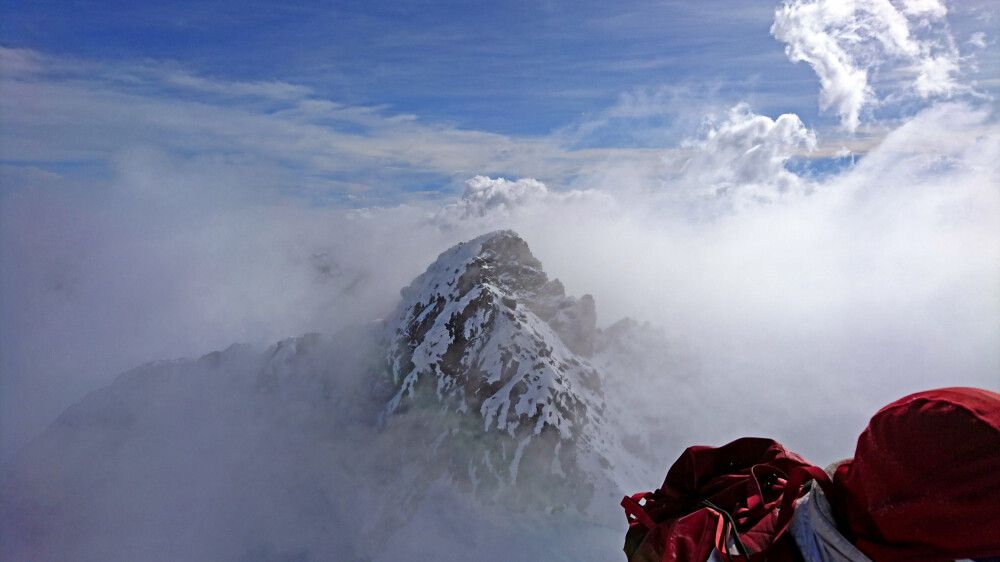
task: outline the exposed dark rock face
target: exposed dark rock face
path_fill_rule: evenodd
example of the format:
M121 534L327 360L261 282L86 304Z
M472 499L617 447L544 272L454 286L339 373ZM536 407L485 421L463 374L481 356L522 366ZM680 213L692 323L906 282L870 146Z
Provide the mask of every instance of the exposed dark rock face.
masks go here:
M635 393L663 371L664 359L643 360L650 348L666 349L659 334L631 320L597 330L594 298L567 296L561 282L549 278L524 241L515 233L501 230L448 249L404 290L394 317L331 335L308 334L280 341L263 350L239 345L195 359L157 362L134 369L71 407L11 463L0 470L0 558L14 560L254 560L291 559L396 560L399 555L380 557L387 540L410 541L422 531L420 514L433 520L439 510L479 519L466 528L499 530L521 540L526 516L552 522L560 511L574 530L585 520L606 531L621 522L615 505L639 462L647 462L652 423L637 417L636 399L663 402L663 393ZM513 558L547 559L551 529L539 527L536 554ZM341 282L338 265L314 257L318 275ZM449 519L441 550L468 539ZM493 524L498 515L517 522L506 527ZM584 560L590 552L563 557Z
M402 293L403 299L389 328L389 363L398 391L387 406L390 414L416 406L442 409L447 412L438 446L457 445L464 462L456 463L457 472L475 487L500 488L524 479L542 484L546 496L556 495L566 481L576 482L574 490L565 496L587 497L580 493L607 464L605 452L610 445L603 429L605 407L602 377L586 358L594 352L596 328L594 301L589 295L579 299L568 297L560 281L550 279L518 234L502 230L459 245L444 253ZM468 430L476 439L457 436Z

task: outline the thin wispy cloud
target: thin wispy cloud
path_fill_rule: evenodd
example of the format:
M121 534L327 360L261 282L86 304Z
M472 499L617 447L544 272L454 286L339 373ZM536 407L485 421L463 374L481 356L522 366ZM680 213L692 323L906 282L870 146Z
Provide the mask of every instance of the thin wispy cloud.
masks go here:
M393 190L432 186L456 192L465 179L479 173L537 177L565 187L581 180L596 163L614 161L641 168L660 167L663 153L700 129L702 116L729 106L719 95L680 88L625 92L611 108L545 136L521 137L467 129L431 122L381 106L354 106L318 97L308 88L280 82L236 82L205 78L167 65L127 66L59 58L28 50L4 48L1 54L9 69L0 88L16 112L8 112L6 133L0 139L5 160L52 168L67 162L89 161L99 169L122 153L141 148L181 153L215 153L269 167L273 176L286 178L272 187L279 191L294 182L297 193L308 184L314 197L351 200L355 204L393 202Z
M29 51L4 49L4 59L11 62L1 87L12 111L5 112L6 129L0 147L6 160L56 163L66 160L107 160L117 152L141 145L183 152L239 152L279 167L297 167L313 174L350 174L358 176L378 170L398 169L396 180L415 173L433 174L437 181L462 180L479 170L507 171L560 179L584 156L567 152L547 139L520 139L497 134L425 123L410 115L393 114L382 108L350 106L309 96L309 89L280 83L251 83L210 80L185 73L138 70L124 80L117 69L91 64L74 73L70 63ZM276 107L260 107L253 99L242 105L237 98L246 96L267 98L281 104ZM210 95L192 98L192 92Z

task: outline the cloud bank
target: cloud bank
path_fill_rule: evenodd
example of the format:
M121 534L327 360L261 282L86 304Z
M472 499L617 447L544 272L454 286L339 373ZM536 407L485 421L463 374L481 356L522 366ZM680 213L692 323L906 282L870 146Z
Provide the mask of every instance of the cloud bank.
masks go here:
M234 196L249 179L233 163L136 151L122 157L110 189L78 195L36 188L6 196L3 207L3 260L20 266L3 270L5 322L4 377L8 440L22 440L78 395L109 380L114 373L149 359L196 355L240 341L265 342L308 331L327 331L384 316L396 302L398 292L446 246L496 228L515 228L571 294L593 293L604 325L626 315L661 326L700 363L697 385L706 400L721 388L720 413L691 428L691 443L756 433L788 438L792 447L825 460L849 453L851 441L875 407L911 390L953 384L996 385L1000 252L995 233L1000 227L1000 133L990 112L961 104L943 104L925 111L889 135L854 167L822 179L797 176L782 164L814 138L793 115L770 119L739 108L688 145L690 164L658 182L625 190L614 180L597 189L554 189L537 180L473 177L456 202L342 209Z
M561 555L574 561L618 551L621 528L544 516L537 520L470 502L442 484L406 518L397 512L397 501L372 501L409 461L370 421L386 401L351 401L372 383L366 370L383 357L365 336L373 321L390 315L404 287L446 248L492 230L514 228L570 295L592 294L602 329L627 316L653 327L628 345L635 370L606 372L607 401L635 415L635 426L660 447L658 459L639 455L611 460L654 476L634 488L651 487L684 446L769 435L821 465L848 456L872 412L903 394L932 387L964 385L999 388L1000 347L1000 123L990 99L976 94L965 79L974 61L959 54L943 2L791 0L778 8L772 30L792 59L808 63L819 77L820 105L838 116L848 137L793 113L762 114L761 108L682 86L624 93L612 107L544 136L520 137L434 123L387 108L338 103L305 86L276 81L229 81L200 75L171 64L94 62L0 47L0 156L0 464L16 457L40 499L69 509L32 511L17 521L77 530L37 542L48 551L103 561L111 551L151 559L301 560L334 552L345 558L436 556L461 544L487 559L508 560L512 543L530 557ZM120 383L91 397L97 429L80 440L71 420L45 458L85 459L64 465L23 457L26 443L81 396L111 384L117 373L149 361L223 351L195 363L149 366L171 391ZM307 332L349 334L319 357L304 354L303 373L322 372L329 380L289 377L280 397L262 392L246 374L262 367L260 356L283 365L272 342ZM45 478L72 465L79 479L112 483L100 498L60 498ZM117 446L119 418L155 420L135 427L125 455L93 453ZM355 497L366 509L391 509L396 533L356 515ZM984 32L962 43L981 50L996 40ZM224 354L232 370L211 367ZM422 439L426 426L404 424ZM147 415L130 418L125 403ZM612 501L604 515L619 521Z
M789 57L812 64L820 80L821 103L858 130L870 111L910 98L920 106L880 124L890 132L867 138L856 159L817 172L839 145L792 113L769 117L742 105L702 122L706 106L668 108L703 131L662 149L655 143L682 133L646 136L638 148L584 147L589 130L659 113L655 105L672 103L670 96L630 96L591 123L547 137L518 137L431 123L381 107L353 106L319 98L308 88L277 82L225 82L154 63L120 65L59 58L24 49L2 48L3 154L0 230L3 388L0 399L5 457L78 397L108 382L115 373L148 360L205 353L241 340L264 343L308 331L330 331L386 315L403 287L447 246L497 228L515 228L571 294L594 293L603 324L627 315L659 325L700 365L691 395L721 400L720 411L688 428L691 443L757 433L789 439L789 445L824 460L847 454L858 429L877 406L913 389L950 384L996 385L1000 215L997 117L982 99L940 100L967 90L942 3L860 1L849 3L795 1L778 8L772 33L788 47ZM803 158L816 166L795 168Z

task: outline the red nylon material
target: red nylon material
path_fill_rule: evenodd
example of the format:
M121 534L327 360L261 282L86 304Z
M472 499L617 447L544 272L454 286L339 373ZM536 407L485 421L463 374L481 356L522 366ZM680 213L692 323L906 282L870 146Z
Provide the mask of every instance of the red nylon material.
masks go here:
M837 468L831 499L838 525L867 556L876 562L931 562L1000 556L1000 394L973 388L945 388L910 395L888 405L876 414L859 438L854 459Z
M644 562L665 562L669 560L678 560L703 561L708 559L719 537L719 531L723 525L722 517L714 511L703 509L678 518L666 521L653 528L647 536L646 541L649 546L659 545L658 549L647 548L637 557L629 559Z
M640 501L651 495L648 493L637 493L630 497L628 496L624 497L621 503L631 524L635 523L647 530L654 528L656 524L650 516L646 512Z
M632 562L704 562L715 548L724 553L730 533L737 535L751 554L748 560L763 560L765 552L769 561L792 560L795 549L786 544L791 539L784 534L803 484L817 477L824 485L828 481L824 472L770 439L743 438L718 448L698 446L688 448L670 469L662 487L654 492L623 499L623 505L640 496L646 500L642 508L644 524L630 517L630 528L625 550ZM720 512L705 504L704 499L732 515L737 523L734 531ZM732 560L747 560L734 554ZM649 527L648 520L655 521L655 526Z

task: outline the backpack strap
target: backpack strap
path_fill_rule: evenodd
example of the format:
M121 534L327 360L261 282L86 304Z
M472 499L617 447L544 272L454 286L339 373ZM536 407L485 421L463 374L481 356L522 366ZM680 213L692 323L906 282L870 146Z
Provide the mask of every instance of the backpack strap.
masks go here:
M812 465L805 465L793 469L790 473L783 493L778 518L774 527L781 533L790 524L794 511L796 501L799 497L802 489L809 481L815 480L827 495L831 492L831 481L827 473L819 467Z
M781 499L772 530L774 542L767 547L778 546L778 539L782 537L790 524L795 510L795 506L804 486L814 479L827 492L831 486L830 478L823 469L812 465L803 465L795 467L789 471L787 479L778 478L773 485L781 490ZM757 560L762 553L750 552L741 538L736 526L736 521L740 516L740 512L749 508L743 508L732 514L704 499L702 505L720 514L724 520L719 522L722 532L717 536L716 549L722 555L724 560L731 561L737 560L746 561ZM748 505L760 504L765 500L762 492L757 486L758 494L748 497ZM730 540L737 551L735 555L729 553Z
M716 539L717 547L728 559L728 554L726 546L726 542L731 538L735 545L738 554L745 557L749 557L750 553L740 537L737 528L735 519L730 513L706 499L700 503L704 506L718 513L722 516ZM723 548L719 549L720 545Z
M626 496L621 500L621 505L624 509L630 524L634 522L639 524L647 530L654 528L657 524L647 512L641 502L654 495L650 492L641 492L630 496Z

